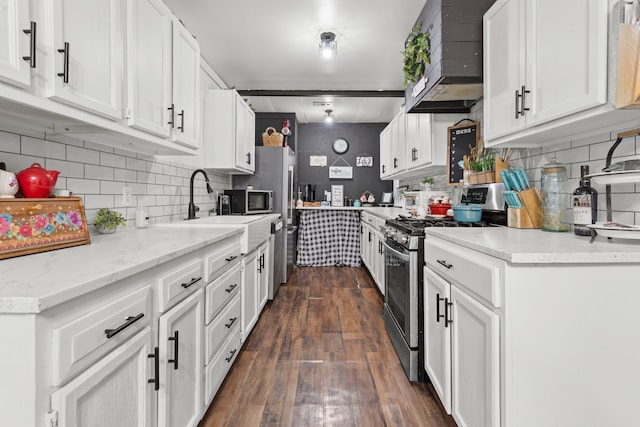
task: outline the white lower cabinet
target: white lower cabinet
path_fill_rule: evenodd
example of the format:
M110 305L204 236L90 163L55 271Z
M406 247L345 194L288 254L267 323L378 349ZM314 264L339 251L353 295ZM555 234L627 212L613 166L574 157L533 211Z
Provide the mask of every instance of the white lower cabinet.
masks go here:
M426 244L425 248L424 293L425 369L447 413L451 414L459 427L500 427L500 313L500 292L495 292L495 287L500 288L500 273L503 269L500 264L462 250L455 250L446 246Z
M38 425L74 427L151 427L153 402L155 398L152 384L148 379L154 379L154 360L148 356L153 353L151 346L151 330L147 327L74 379L56 391L51 396L51 411L46 414L47 423Z
M384 236L380 229L380 225L384 225L384 220L362 211L361 218L361 257L365 266L368 270L378 288L383 296L385 293L385 271L384 248Z
M258 313L260 313L265 306L268 299L269 278L273 281L271 271L271 261L269 244L268 240L259 247L258 266Z
M203 319L203 290L198 290L167 312L160 316L159 323L160 378L158 423L159 427L177 427L196 426L200 420L202 408L202 389Z

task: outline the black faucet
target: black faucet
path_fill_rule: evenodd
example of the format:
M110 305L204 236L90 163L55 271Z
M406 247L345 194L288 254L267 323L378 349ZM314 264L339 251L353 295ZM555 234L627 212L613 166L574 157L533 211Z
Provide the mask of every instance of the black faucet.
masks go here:
M188 207L188 216L186 219L188 220L197 218L195 214L199 211L199 207L194 204L194 181L195 175L199 172L203 174L205 179L207 192L210 194L213 193L213 189L211 187L209 183L209 179L206 173L203 169L197 169L191 174L190 185L190 201Z

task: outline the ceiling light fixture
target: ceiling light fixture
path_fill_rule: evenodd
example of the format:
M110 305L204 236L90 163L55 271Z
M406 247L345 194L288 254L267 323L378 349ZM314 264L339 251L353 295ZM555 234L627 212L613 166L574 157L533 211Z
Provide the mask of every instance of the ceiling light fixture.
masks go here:
M336 35L332 32L323 32L320 36L319 50L321 57L328 59L333 57L337 55L337 43L335 39Z
M333 110L329 109L328 109L326 110L325 111L325 117L324 115L325 122L329 123L333 122Z

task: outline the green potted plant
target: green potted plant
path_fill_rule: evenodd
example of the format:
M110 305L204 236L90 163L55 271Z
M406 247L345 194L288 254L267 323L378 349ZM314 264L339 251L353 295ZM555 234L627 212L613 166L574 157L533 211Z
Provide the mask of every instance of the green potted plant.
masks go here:
M432 189L431 188L435 181L434 178L430 177L427 177L423 178L421 183L424 191L428 191Z
M430 44L429 33L422 31L422 22L418 21L414 26L405 43L405 49L403 53L404 63L403 67L404 79L404 83L405 87L418 81L424 72L426 65L430 63Z
M108 234L115 233L118 225L126 225L126 219L122 216L120 212L108 209L109 208L102 208L97 211L96 219L94 224L97 230L102 234Z

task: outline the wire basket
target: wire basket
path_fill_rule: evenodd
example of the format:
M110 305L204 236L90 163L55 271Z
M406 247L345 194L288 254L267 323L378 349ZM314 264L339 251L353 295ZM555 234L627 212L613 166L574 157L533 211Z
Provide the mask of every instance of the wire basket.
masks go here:
M274 127L267 127L262 134L263 144L265 146L278 146L276 147L282 146L284 137L283 134L277 132Z

